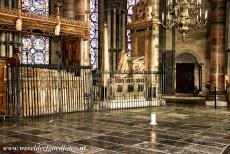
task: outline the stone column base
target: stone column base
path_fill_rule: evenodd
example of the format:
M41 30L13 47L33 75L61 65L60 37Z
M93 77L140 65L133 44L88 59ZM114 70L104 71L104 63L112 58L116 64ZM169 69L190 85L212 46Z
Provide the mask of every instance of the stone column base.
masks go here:
M216 102L216 106L219 107L224 107L228 106L228 102L227 101L223 101L217 100ZM215 106L215 101L207 101L205 102L206 106Z

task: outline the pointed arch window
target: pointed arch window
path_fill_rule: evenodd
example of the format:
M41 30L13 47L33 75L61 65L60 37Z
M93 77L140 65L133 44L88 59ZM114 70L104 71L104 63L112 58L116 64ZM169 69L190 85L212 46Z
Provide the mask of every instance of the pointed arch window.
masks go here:
M49 64L49 37L31 35L27 35L22 37L22 41L23 45L22 50L22 63L25 64ZM49 0L22 0L22 10L27 11L40 15L45 16L49 15Z

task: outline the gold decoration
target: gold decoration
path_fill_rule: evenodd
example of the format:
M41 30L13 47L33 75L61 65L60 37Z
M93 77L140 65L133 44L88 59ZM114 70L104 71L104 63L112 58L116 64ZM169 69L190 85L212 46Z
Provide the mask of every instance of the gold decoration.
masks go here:
M196 2L192 0L190 2L187 0L176 0L176 2L177 3L173 4L172 0L168 1L167 12L167 16L166 14L162 13L162 24L164 28L168 29L172 29L172 27L176 27L178 30L182 35L182 39L185 40L185 38L188 32L204 28L205 27L207 23L207 17L208 13L207 9L204 16L204 20L202 20L202 13L201 4L201 0L196 0ZM166 19L165 16L165 14L166 15Z

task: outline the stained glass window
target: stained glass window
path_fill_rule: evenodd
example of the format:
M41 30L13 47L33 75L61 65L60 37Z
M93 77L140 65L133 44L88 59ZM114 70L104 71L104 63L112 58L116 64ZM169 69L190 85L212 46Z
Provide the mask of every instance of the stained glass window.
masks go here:
M23 45L22 60L23 63L26 64L48 64L49 62L49 39L45 37L41 36L28 35L27 37L23 37L22 41Z
M49 0L22 0L22 6L23 10L27 10L33 13L35 13L41 15L48 15L49 11Z
M91 60L91 64L93 68L93 69L97 68L98 60L98 0L90 0L90 46Z
M141 0L127 0L127 8L128 12L127 19L127 23L130 23L131 21L131 16L133 12L132 9L134 5L140 1ZM127 39L128 50L127 48L128 52L126 53L128 53L128 57L132 56L131 55L131 41L130 34L130 30L127 30L127 35L128 41Z
M27 35L29 36L24 36L22 39L23 46L22 55L22 63L27 64L49 64L49 38L41 36ZM22 9L25 10L29 11L33 13L36 13L40 15L48 15L49 13L49 0L22 0Z

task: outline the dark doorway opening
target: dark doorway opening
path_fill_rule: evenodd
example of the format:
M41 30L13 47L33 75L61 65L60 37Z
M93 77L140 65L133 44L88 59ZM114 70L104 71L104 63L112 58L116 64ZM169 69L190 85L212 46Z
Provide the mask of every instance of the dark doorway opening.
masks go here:
M176 92L179 93L193 93L194 89L194 64L192 63L180 63L176 64Z

